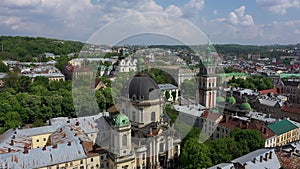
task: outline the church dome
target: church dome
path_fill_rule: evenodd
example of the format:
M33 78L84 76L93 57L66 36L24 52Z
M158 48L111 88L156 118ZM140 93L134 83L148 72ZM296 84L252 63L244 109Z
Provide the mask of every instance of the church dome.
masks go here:
M115 123L116 127L121 127L128 126L130 123L129 119L126 115L122 114L118 114L115 119Z
M138 74L129 80L125 85L122 92L123 97L128 98L133 101L134 101L155 100L160 98L160 91L159 87L153 79L144 74Z
M250 104L248 102L244 102L246 103L242 103L240 106L240 109L245 110L251 110L252 109Z
M231 104L236 103L236 99L232 96L230 98L229 96L226 100L226 102L231 103Z
M218 96L216 99L216 103L219 103L217 104L221 103L225 102L225 101L224 97Z

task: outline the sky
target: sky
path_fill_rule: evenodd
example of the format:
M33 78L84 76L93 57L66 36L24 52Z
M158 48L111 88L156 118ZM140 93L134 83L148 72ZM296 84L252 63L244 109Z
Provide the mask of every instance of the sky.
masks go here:
M122 17L143 12L151 12L166 13L185 20L196 27L209 37L211 42L217 44L226 44L231 43L260 45L279 44L291 44L300 43L300 0L2 0L0 8L0 35L23 36L38 36L86 42L98 30ZM130 21L129 19L126 25L124 23L118 31L129 29ZM114 32L109 32L109 36L114 36Z

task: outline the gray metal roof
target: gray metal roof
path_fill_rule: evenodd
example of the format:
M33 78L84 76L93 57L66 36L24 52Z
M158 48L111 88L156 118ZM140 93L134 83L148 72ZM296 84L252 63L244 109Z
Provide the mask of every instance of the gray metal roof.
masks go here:
M220 163L220 164L213 166L207 169L233 169L230 167L234 167L233 163Z
M159 88L162 90L170 90L177 89L179 88L172 84L158 84Z
M78 140L77 142L71 142L71 144L65 143L67 144L60 144L55 148L52 146L47 146L45 150L41 148L37 148L35 149L29 150L28 154L24 154L23 152L8 153L0 155L0 163L2 164L6 164L9 166L15 166L14 168L18 166L20 167L18 168L37 168L45 166L50 166L56 164L72 161L80 159L85 158L87 157L83 148L83 147Z
M185 114L194 116L199 117L201 116L205 109L205 107L199 104L195 105L196 104L191 104L189 105L182 106L178 105L173 105L174 107L177 111Z
M247 164L248 168L251 169L267 169L265 168L272 169L277 169L281 168L280 162L279 161L275 153L274 149L270 149L264 148L266 149L260 149L252 152L248 154L233 160L230 162L237 163L238 163L242 165ZM265 154L272 152L272 159L269 159L265 160ZM263 159L261 163L260 161L260 158L262 155ZM255 158L255 163L253 162L254 160Z

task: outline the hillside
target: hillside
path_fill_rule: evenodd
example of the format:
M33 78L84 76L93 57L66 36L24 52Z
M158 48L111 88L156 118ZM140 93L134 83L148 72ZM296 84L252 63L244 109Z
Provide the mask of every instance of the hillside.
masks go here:
M56 55L66 55L73 52L79 52L83 46L82 42L73 41L69 41L53 39L40 37L28 37L14 36L16 37L10 36L1 36L0 39L0 59L5 60L9 59L12 60L27 61L31 61L33 57L36 57L48 52L48 53L52 53Z

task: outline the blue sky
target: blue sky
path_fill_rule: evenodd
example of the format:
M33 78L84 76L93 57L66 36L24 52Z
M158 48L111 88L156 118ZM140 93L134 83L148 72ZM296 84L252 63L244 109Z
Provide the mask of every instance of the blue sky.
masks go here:
M300 17L299 13L300 7L300 0L197 0L14 0L2 0L0 8L0 34L4 35L39 36L55 38L85 41L95 32L100 29L105 25L123 16L145 12L159 12L166 13L177 16L191 22L211 38L212 43L229 43L252 44L279 44L300 43ZM124 30L129 27L123 27Z

